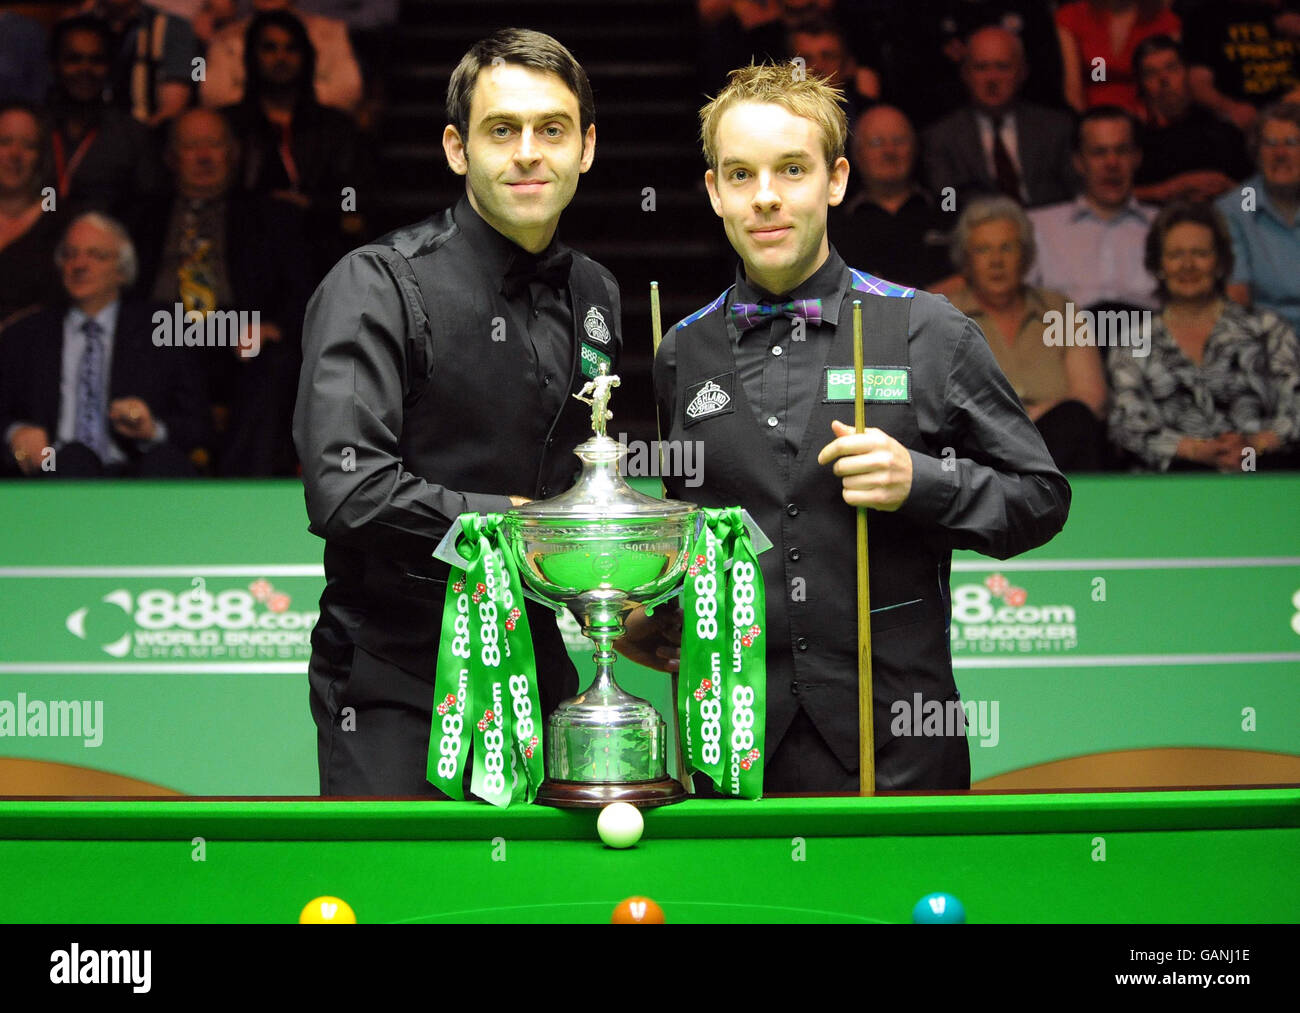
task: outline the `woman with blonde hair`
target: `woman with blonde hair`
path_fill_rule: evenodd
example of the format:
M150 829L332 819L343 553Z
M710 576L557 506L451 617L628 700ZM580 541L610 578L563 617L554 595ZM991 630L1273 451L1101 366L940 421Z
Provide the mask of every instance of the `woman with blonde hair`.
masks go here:
M1032 226L1018 203L1004 196L974 201L961 216L953 233L952 250L954 265L966 280L966 288L951 295L952 303L979 325L996 359L1062 472L1098 469L1107 392L1102 363L1096 346L1045 343L1045 332L1054 320L1059 327L1072 312L1064 294L1027 285L1024 279L1036 255Z

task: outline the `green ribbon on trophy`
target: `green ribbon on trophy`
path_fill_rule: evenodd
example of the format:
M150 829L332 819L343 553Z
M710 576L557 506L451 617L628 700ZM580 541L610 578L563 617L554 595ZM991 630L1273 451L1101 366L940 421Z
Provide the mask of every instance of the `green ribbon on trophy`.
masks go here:
M532 802L544 777L541 737L542 719L531 636L517 566L507 547L502 514L466 514L460 516L461 534L455 547L468 564L463 570L453 566L449 575L435 683L436 708L431 729L427 780L453 798L464 799L462 780L467 756L472 756L471 792L499 807Z
M761 796L763 777L766 672L764 640L765 600L763 580L740 507L700 510L703 522L691 551L683 595L683 629L678 694L682 744L688 768L706 774L722 794L755 799Z

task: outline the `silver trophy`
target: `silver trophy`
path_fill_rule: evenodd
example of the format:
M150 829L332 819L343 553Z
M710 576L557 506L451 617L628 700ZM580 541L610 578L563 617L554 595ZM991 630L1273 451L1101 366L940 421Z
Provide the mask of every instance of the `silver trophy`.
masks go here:
M622 635L627 617L639 605L655 606L675 594L684 576L698 511L694 504L648 497L628 487L618 465L628 449L606 435L610 393L620 380L602 371L574 397L592 405L593 436L574 450L582 462L582 473L573 488L552 499L531 502L508 512L505 530L522 579L534 597L556 608L569 607L581 624L583 633L595 643L596 676L589 689L561 703L548 720L545 741L546 780L539 790L537 801L562 807L597 808L618 800L649 808L684 799L685 788L667 775L668 735L665 723L652 705L623 691L613 678L614 642Z

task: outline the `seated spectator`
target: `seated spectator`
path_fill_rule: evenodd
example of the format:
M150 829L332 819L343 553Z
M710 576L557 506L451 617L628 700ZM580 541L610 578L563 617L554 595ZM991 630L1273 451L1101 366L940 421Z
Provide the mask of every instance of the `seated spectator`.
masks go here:
M118 216L158 189L160 181L160 167L147 129L122 110L108 104L106 97L113 39L103 21L90 15L79 15L57 23L50 39L55 83L50 107L52 119L51 146L59 210L65 213L94 209Z
M1063 61L1063 84L1067 103L1079 113L1100 106L1115 105L1137 115L1141 114L1134 71L1133 56L1138 45L1146 38L1161 34L1179 38L1181 31L1180 19L1159 0L1074 0L1059 7L1056 16Z
M300 360L302 316L312 287L300 211L287 203L233 190L238 151L226 119L216 111L192 108L174 120L166 159L176 178L171 198L147 203L137 215L132 230L140 249L140 296L165 305L182 304L184 312L243 311L259 312L259 354L250 358L231 346L202 349L209 404L214 405L215 470L218 475L293 475L297 466L290 428Z
M1289 94L1300 88L1300 14L1293 0L1214 0L1186 12L1184 39L1189 66L1189 84L1197 103L1246 132L1254 123L1259 109L1278 101L1289 100Z
M361 102L364 93L361 72L350 43L346 26L342 21L298 10L294 0L253 0L252 6L256 15L271 12L282 12L295 16L303 25L316 55L312 78L316 100L319 104L353 115ZM205 106L218 107L237 104L245 100L248 75L245 44L251 20L246 18L231 23L216 33L208 49L206 78L201 87L201 100Z
M840 30L828 23L810 23L790 32L787 44L788 54L804 58L807 73L828 79L832 85L843 90L843 104L849 123L854 124L863 110L880 96L879 76L870 67L858 67L847 42Z
M1233 187L1250 172L1244 137L1238 129L1194 103L1188 84L1187 70L1179 43L1164 35L1147 38L1138 48L1134 56L1139 94L1148 112L1143 137L1143 158L1135 177L1135 194L1141 200L1161 204L1176 200L1210 200Z
M971 101L927 130L923 142L926 185L935 200L945 187L953 187L960 202L979 194L1001 193L1030 207L1067 200L1074 191L1075 180L1069 157L1072 122L1067 114L1018 99L1027 69L1021 42L1014 34L1002 28L990 27L975 31L966 44L961 78Z
M305 213L313 257L313 280L319 280L346 251L359 243L364 227L359 212L341 210L345 186L364 197L366 190L361 151L355 126L346 115L318 103L312 88L314 53L302 23L286 10L259 14L248 24L249 41L244 54L248 86L241 104L223 110L232 124L242 154L241 181L244 189L289 201Z
M915 135L906 117L892 106L878 105L861 115L854 129L851 151L854 169L863 179L855 196L829 212L829 237L847 264L903 285L926 288L951 274L947 251L951 217L936 206L911 178L916 154Z
M201 49L207 54L211 44L219 32L237 20L237 5L235 0L201 0L196 11L191 18L191 25Z
M48 61L45 56L47 49L45 30L39 23L26 16L10 10L0 10L0 100L16 100L39 104L45 101L50 82Z
M1260 173L1246 180L1242 190L1225 193L1216 206L1228 224L1233 243L1234 265L1228 289L1229 296L1239 304L1274 311L1300 333L1300 102L1287 102L1270 107L1261 114L1251 134L1251 145Z
M836 0L699 0L700 32L700 86L705 93L714 94L725 84L727 73L731 68L768 61L781 62L797 54L788 51L791 33L808 25L835 22Z
M0 427L8 453L4 465L23 475L82 478L108 476L181 477L193 473L185 454L199 439L202 422L201 397L185 349L154 345L153 306L123 301L120 293L134 281L135 255L128 235L118 223L95 212L75 218L59 245L58 258L69 306L49 309L27 317L5 331L0 352Z
M1134 356L1129 349L1113 349L1108 361L1114 397L1110 428L1113 440L1151 470L1210 468L1229 473L1269 466L1294 466L1300 431L1300 345L1287 323L1270 311L1254 314L1225 298L1225 283L1232 270L1232 245L1220 216L1209 206L1179 203L1166 206L1153 223L1146 245L1147 268L1158 277L1162 312L1154 317L1148 356Z
M44 210L41 189L51 181L47 130L35 108L23 102L0 103L0 330L18 317L56 301L60 295L58 275L52 262L59 229L55 212Z
M1072 201L1030 210L1039 253L1028 280L1032 285L1065 293L1079 306L1091 307L1104 302L1154 309L1155 280L1145 271L1143 253L1146 234L1155 210L1136 201L1133 192L1134 174L1141 161L1137 123L1130 113L1116 107L1100 107L1085 114L1076 127L1074 165L1082 180L1082 192Z
M963 93L962 68L967 59L967 40L981 28L996 27L1013 33L1028 56L1024 93L1041 105L1066 109L1062 92L1062 69L1058 33L1049 6L1038 0L911 0L890 5L890 14L879 35L882 39L882 92L885 99L903 109L922 132L958 107Z
M139 0L88 0L81 10L104 20L112 35L110 87L114 104L127 111L138 121L148 126L155 126L173 117L190 104L193 96L194 59L200 54L197 41L188 21Z
M1058 468L1065 472L1097 469L1103 439L1107 390L1101 358L1096 345L1058 345L1045 342L1045 332L1053 315L1059 322L1074 316L1063 294L1026 285L1023 279L1035 256L1033 231L1025 212L1009 197L982 198L968 206L957 223L952 244L953 261L968 282L964 290L952 296L953 304L979 325L1000 367L1015 390L1031 420L1035 422Z

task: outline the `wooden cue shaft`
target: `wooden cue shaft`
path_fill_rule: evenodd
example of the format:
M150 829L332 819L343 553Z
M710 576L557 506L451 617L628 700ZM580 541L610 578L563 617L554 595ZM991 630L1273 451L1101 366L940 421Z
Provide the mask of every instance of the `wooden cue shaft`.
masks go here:
M867 509L859 506L856 511L856 545L858 636L860 778L860 795L874 794L875 787L873 696L873 683L871 643L869 569L867 531ZM853 300L853 347L855 376L854 415L855 432L862 433L865 429L862 309L860 300Z
M662 339L662 332L658 281L651 281L650 286L652 341L652 371L654 359L657 355ZM661 496L666 497L666 487L663 481L664 469L664 454L661 424L656 403L656 424L661 483Z
M662 340L662 332L658 281L652 281L650 286L652 343L652 366ZM679 736L678 735L676 772L678 780L688 792L693 793L693 783L688 774ZM670 678L670 694L672 706L673 731L674 735L680 727L680 716L677 691L680 672ZM663 446L661 425L656 407L656 420L657 438L660 460L661 492L666 498L666 489L663 482Z

